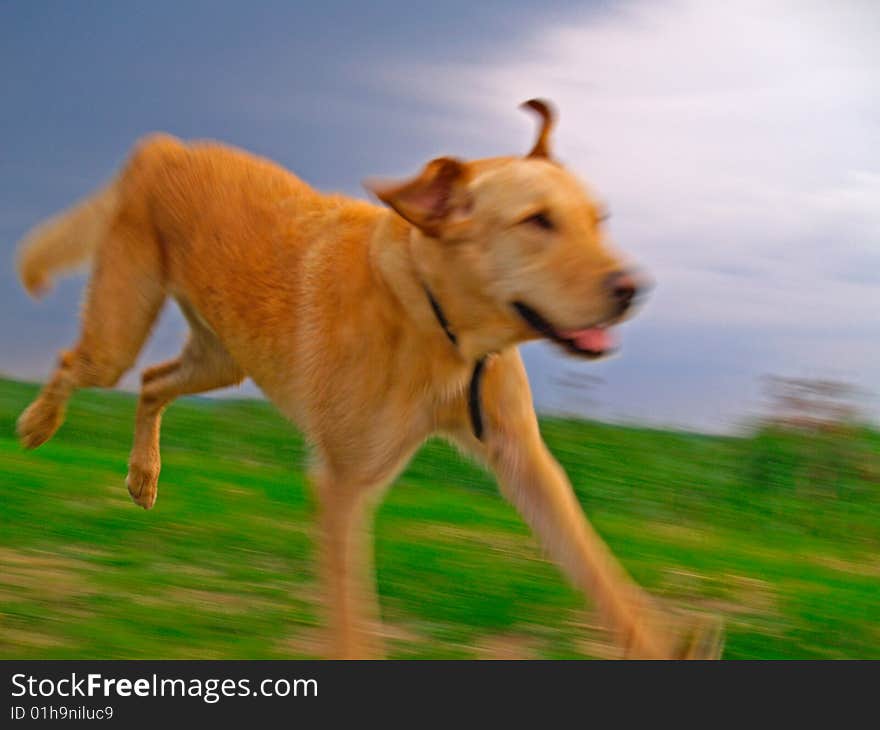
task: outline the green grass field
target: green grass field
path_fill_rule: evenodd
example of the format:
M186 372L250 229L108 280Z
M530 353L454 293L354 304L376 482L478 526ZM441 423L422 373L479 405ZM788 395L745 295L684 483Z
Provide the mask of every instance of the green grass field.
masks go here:
M51 442L33 453L22 452L14 437L14 420L36 392L36 386L0 379L0 658L290 658L315 656L321 647L311 522L314 506L303 476L303 440L266 402L186 399L168 409L162 433L163 467L157 507L148 513L132 504L123 483L133 423L134 398L122 393L82 392L74 397L66 423ZM542 421L545 438L572 478L583 506L614 551L642 584L673 602L724 614L728 631L725 658L880 658L880 484L877 465L880 435L865 429L846 439L762 432L751 438L724 438L560 420ZM608 656L607 637L594 626L589 609L549 563L512 508L500 498L491 478L441 442L430 442L390 492L378 515L376 564L390 656L398 658L575 658Z

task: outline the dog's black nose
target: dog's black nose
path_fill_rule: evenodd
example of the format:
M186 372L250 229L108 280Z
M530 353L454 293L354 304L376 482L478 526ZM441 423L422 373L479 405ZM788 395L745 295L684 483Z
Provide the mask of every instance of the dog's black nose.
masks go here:
M616 304L618 309L618 313L622 314L629 309L640 292L641 286L638 278L634 273L626 271L621 271L611 274L608 278L608 286L612 299Z

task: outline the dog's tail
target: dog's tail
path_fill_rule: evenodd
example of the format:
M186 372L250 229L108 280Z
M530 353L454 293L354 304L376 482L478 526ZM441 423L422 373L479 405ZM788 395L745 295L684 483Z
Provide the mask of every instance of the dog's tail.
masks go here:
M84 200L46 220L29 231L19 244L17 265L20 278L27 291L34 297L40 297L50 289L54 274L74 269L79 265L91 260L110 223L117 206L118 195L117 184L113 183Z

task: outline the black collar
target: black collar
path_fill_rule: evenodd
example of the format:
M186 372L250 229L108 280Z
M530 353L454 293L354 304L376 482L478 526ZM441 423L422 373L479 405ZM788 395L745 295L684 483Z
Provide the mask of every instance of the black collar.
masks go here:
M468 409L473 433L478 440L482 440L484 430L481 406L481 391L482 377L485 367L485 355L475 362L470 381L468 393ZM441 306L427 285L423 283L422 285L436 319L453 346L457 347L458 339L451 326Z
M448 338L453 345L457 346L457 337L451 329L449 322L444 313L440 305L427 285L423 283L423 287L428 299L433 312L440 325Z

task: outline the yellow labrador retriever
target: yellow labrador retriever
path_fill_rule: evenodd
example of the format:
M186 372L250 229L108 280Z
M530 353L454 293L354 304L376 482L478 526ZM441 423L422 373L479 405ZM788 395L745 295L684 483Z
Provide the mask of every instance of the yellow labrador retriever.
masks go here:
M435 159L410 181L366 185L388 207L317 192L281 166L215 143L186 144L167 135L143 140L111 185L32 231L22 245L19 262L21 279L33 295L48 287L52 274L93 258L80 339L60 360L47 385L17 421L22 445L33 449L48 440L63 421L66 402L77 387L112 387L135 361L167 296L175 298L190 324L190 338L179 357L144 370L126 487L144 509L154 506L160 469L159 435L162 410L176 397L231 386L250 376L280 410L304 431L316 455L310 473L319 502L322 567L334 656L361 657L379 653L378 615L371 564L370 520L378 498L428 436L439 433L486 464L496 474L503 494L516 506L571 581L589 596L629 657L717 657L721 635L715 621L670 613L634 584L586 520L567 478L541 439L517 343L543 337L586 359L599 358L613 349L612 326L626 315L639 293L640 281L606 245L601 211L576 178L552 158L548 144L553 116L545 101L526 102L541 117L541 132L529 155L475 160Z

